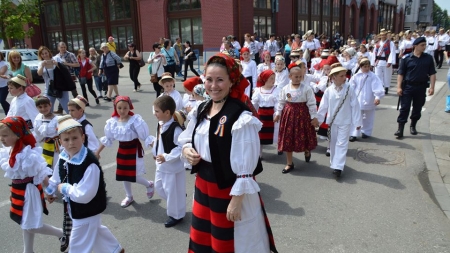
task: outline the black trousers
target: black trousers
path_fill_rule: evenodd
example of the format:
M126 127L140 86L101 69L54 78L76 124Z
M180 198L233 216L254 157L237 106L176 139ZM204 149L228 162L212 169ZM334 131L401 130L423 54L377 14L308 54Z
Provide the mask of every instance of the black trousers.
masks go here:
M427 85L410 85L406 84L403 90L402 96L400 97L400 101L401 107L399 111L400 112L397 121L399 123L405 123L408 121L408 117L410 113L411 103L412 105L412 110L410 118L413 121L418 121L421 117L421 112L422 108L426 101L426 93Z
M159 80L161 80L161 77L158 77L158 82L154 83L153 84L154 89L156 93L156 97L159 97L163 90L162 86L159 84Z
M172 77L175 78L176 64L171 64L173 65L168 65L164 66L164 71L167 72L171 73Z
M435 58L436 64L438 68L441 68L443 63L444 57L444 50L438 50L440 49L436 50L435 51L435 56L434 54Z
M250 90L250 99L251 99L253 92L254 86L253 88L252 76L247 76L249 77L245 77L248 81L249 82Z
M88 90L92 95L95 98L97 98L97 95L93 88L93 78L89 79L86 79L86 83L84 84L80 84L82 91L84 99L85 97L88 101L88 99L86 88L86 84L88 89Z
M139 88L141 84L139 82L138 77L140 72L140 68L142 68L138 65L136 66L135 64L131 65L130 63L129 70L130 79L133 81L134 85L134 89L135 89Z
M184 79L185 81L187 77L187 73L188 67L188 65L190 69L196 76L200 76L194 68L193 65L193 61L189 58L184 61Z
M255 54L255 61L256 65L259 65L260 61L260 56L259 52Z

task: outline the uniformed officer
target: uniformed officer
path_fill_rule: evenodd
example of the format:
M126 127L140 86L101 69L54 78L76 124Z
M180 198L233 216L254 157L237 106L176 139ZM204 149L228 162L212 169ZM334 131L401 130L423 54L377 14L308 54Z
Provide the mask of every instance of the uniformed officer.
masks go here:
M434 90L436 78L436 72L432 55L424 53L426 46L426 39L423 37L418 37L413 44L413 52L402 59L398 70L397 87L397 93L400 97L400 102L401 106L399 115L397 119L398 125L398 130L394 133L398 138L402 138L405 124L408 120L409 112L410 114L411 102L413 106L410 118L411 119L410 132L413 135L417 135L416 125L418 120L421 118L421 111L426 99L426 90L428 87L428 80L430 80L430 85L428 93L430 96L434 94Z

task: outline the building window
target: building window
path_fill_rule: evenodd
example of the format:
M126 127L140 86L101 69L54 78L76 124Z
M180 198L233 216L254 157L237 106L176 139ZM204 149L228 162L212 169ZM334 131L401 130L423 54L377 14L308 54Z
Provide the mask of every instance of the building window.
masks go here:
M115 39L116 46L116 50L127 50L127 45L130 43L134 42L132 27L131 25L126 25L128 26L116 26L111 28L112 34L112 35Z
M48 48L51 50L56 51L58 48L58 43L62 41L62 33L59 31L55 31L57 32L49 32L47 33L48 43L49 41Z
M102 0L84 0L84 5L85 13L86 23L103 22L104 20L103 8L103 4Z
M129 19L131 18L131 5L130 7L131 1L129 0L109 0L109 2L110 20L112 21L116 20Z
M47 3L49 4L45 4L45 15L46 25L50 27L55 26L60 26L60 17L57 3Z
M340 14L340 0L333 0L333 16L335 20L339 20Z
M309 0L299 0L298 5L298 12L299 16L302 15L308 15L309 9Z
M330 1L332 0L323 0L323 16L327 17L330 16Z
M63 6L64 18L65 25L74 25L81 24L80 10L78 1L69 1L67 2L63 2Z
M69 30L71 31L66 31L66 36L67 50L69 51L76 52L80 49L84 49L83 40L83 38L81 30Z
M182 42L189 41L194 45L203 44L202 22L201 18L197 17L198 18L189 18L175 19L171 19L169 23L170 37L173 42L176 38L180 38Z
M96 28L92 28L88 29L88 43L89 47L92 47L98 50L100 47L102 42L106 42L106 38L107 38L105 30L103 27L100 27Z
M254 33L255 31L258 35L259 36L267 39L272 32L272 26L271 17L263 16L254 16Z
M182 11L194 9L200 9L201 7L200 0L170 0L168 4L168 8L169 12L176 11Z
M254 8L265 9L271 9L271 0L254 0L253 3Z
M312 14L314 16L319 16L320 14L320 0L311 0L311 4Z

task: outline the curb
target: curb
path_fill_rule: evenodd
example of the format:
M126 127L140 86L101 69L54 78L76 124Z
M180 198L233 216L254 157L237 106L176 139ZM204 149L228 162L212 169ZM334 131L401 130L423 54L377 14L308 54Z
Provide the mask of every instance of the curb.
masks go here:
M437 106L442 99L447 93L446 85L444 85L438 93L433 96L435 96L430 102L430 106L422 114L423 119L422 123L428 131L428 138L424 139L422 143L423 153L425 164L431 188L434 194L435 198L441 209L449 220L450 218L450 196L449 191L443 181L437 161L435 153L432 142L430 128L430 117L435 110Z

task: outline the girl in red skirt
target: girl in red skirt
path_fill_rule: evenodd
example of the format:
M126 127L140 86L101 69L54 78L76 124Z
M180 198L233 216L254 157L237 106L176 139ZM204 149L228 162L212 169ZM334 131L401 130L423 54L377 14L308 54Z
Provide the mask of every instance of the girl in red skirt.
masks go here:
M317 145L316 133L313 125L318 124L316 117L317 111L315 96L310 84L315 79L310 75L306 74L306 67L305 63L301 61L289 64L289 77L292 81L280 91L277 109L276 113L275 122L281 119L280 124L278 150L286 152L287 164L281 173L288 173L294 169L293 158L293 152L305 152L305 160L309 163L311 156L311 150L315 149Z
M254 91L252 98L252 103L258 113L259 119L263 124L262 128L259 132L260 144L263 145L270 145L278 142L278 129L279 124L274 122L274 116L275 109L278 103L278 99L279 89L274 85L275 81L275 75L274 71L270 70L264 70L259 76L257 80L257 87ZM262 145L261 147L260 157L262 157Z

